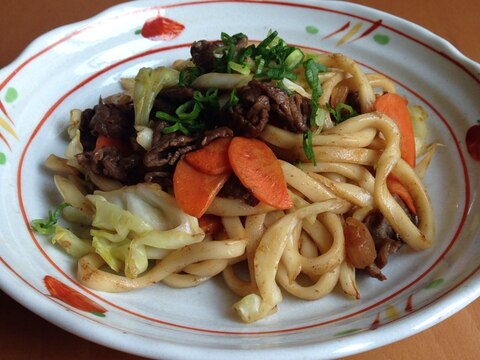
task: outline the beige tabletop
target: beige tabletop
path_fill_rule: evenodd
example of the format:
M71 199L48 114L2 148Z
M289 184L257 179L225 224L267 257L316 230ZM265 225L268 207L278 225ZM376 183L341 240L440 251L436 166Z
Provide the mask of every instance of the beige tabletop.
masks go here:
M58 328L27 310L0 291L0 359L11 360L33 359L38 360L57 360L70 359L83 360L106 359L127 360L142 359L139 357L119 352L87 341ZM108 7L123 2L112 0L78 0L74 1L60 0L0 0L0 68L8 64L34 39L43 33L59 26L87 18ZM480 359L480 301L478 300L443 322L425 331L393 344L351 357L347 359L388 359L392 360L409 359ZM394 1L378 0L358 0L353 2L365 5L394 14L423 26L449 41L463 53L475 61L480 62L480 0L398 0Z

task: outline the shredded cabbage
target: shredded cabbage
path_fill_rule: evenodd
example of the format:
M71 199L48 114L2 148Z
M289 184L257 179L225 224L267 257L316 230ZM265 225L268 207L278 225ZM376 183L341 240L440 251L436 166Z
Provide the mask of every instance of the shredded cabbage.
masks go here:
M146 270L148 266L149 254L159 254L152 249L162 249L166 250L177 249L187 245L202 241L205 235L203 231L198 224L198 219L182 212L173 197L162 190L157 184L141 184L130 186L117 190L106 192L97 192L86 197L93 205L95 213L90 232L92 239L92 245L95 250L113 270L119 272L123 270L127 277L134 278Z
M81 168L77 161L76 156L84 151L83 146L80 139L81 134L80 130L81 114L81 110L77 109L73 109L70 113L69 126L67 130L70 140L70 141L65 150L65 156L67 160L67 165L68 165L77 169L81 169Z
M420 105L414 105L409 107L410 114L413 128L415 143L416 152L417 156L421 155L426 151L427 147L427 129L426 122L428 119L429 115Z
M146 126L135 126L135 129L137 133L136 139L137 143L143 147L147 151L151 149L152 145L153 135L153 131L150 127Z
M155 99L159 92L164 88L176 85L179 81L179 71L165 67L159 67L157 68L144 68L140 69L135 79L135 83L133 96L135 115L135 125L147 126L148 125L150 113Z
M59 225L56 225L54 235L51 240L52 243L60 245L67 253L76 258L80 258L85 255L92 251L92 247L89 242L89 240L81 239L69 230Z

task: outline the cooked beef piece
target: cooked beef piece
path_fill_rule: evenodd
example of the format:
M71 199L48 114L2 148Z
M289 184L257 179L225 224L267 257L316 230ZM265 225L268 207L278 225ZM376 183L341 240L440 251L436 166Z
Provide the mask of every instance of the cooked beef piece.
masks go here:
M233 131L227 127L221 127L208 131L201 135L195 134L188 136L178 132L163 135L162 130L171 124L163 121L157 121L154 126L154 131L152 141L152 148L143 156L143 161L146 171L143 181L150 182L156 182L167 187L171 187L172 183L173 172L176 164L183 156L189 152L205 146L217 138L233 136Z
M243 200L246 203L251 206L256 206L260 201L246 188L245 188L238 178L232 172L232 174L222 188L219 193L220 198L221 197L239 199Z
M257 86L258 81L251 81L248 85L239 89L237 94L239 99L238 103L227 111L228 124L235 134L248 137L258 137L269 120L270 102L269 97L263 94L261 88Z
M365 223L369 230L374 240L377 252L377 256L375 260L375 266L381 269L387 264L389 255L398 251L404 243L400 237L395 231L385 217L378 211L371 214L365 219ZM394 195L395 200L396 200L414 223L417 223L417 219L410 211L403 201L396 195ZM369 274L376 273L372 270L368 270Z
M393 229L387 219L378 211L371 214L365 219L365 223L369 230L374 240L377 253L375 263L379 268L383 268L387 263L389 254L396 252L403 244L397 233Z
M182 104L187 101L193 99L193 96L195 89L188 87L175 86L167 88L161 90L158 96L168 101Z
M213 72L219 60L215 57L214 53L216 49L224 45L222 41L213 41L201 40L193 43L191 47L190 51L192 58L193 63L197 66L201 68L206 72ZM236 49L237 53L248 45L248 36L244 36L237 40Z
M361 108L358 91L350 91L349 93L348 91L347 97L345 101L346 104L351 106L358 114L361 114Z
M247 47L248 43L248 38L245 34L244 36L237 40L236 51L238 52L242 49L246 47Z
M191 137L175 132L176 133L164 134L158 144L152 146L152 148L144 155L144 165L148 168L157 167L167 165L174 165L179 160L180 156L197 148L194 142L196 138Z
M148 183L156 183L165 188L172 188L173 186L172 173L173 170L168 171L150 171L144 174L144 181Z
M380 243L378 247L377 256L375 260L375 264L380 268L383 268L387 263L389 255L397 252L403 244L403 242L398 240L394 240L389 238L383 238Z
M141 163L139 154L134 154L127 156L122 155L119 150L113 147L105 147L100 149L81 153L77 155L77 159L80 165L86 169L98 174L102 175L128 183L136 176L136 169Z
M381 281L387 280L386 279L385 275L381 272L380 268L374 263L373 263L365 268L366 272L371 276Z
M197 66L201 68L206 72L211 72L215 68L216 60L214 52L223 42L215 42L203 40L199 41L195 41L191 46L190 52L191 54L193 63Z
M270 115L273 121L293 132L305 132L308 128L308 121L311 111L310 104L310 100L295 92L291 97L284 91L270 83L256 81L256 86L260 87L264 93L269 97L271 109Z
M197 148L196 142L198 137L184 135L178 132L163 135L162 131L168 124L162 121L158 121L155 127L152 142L152 148L143 156L143 163L146 169L146 173L144 179L147 182L156 182L162 184L171 184L171 179L173 175L174 166L183 155Z
M80 141L83 147L84 151L91 151L95 149L96 143L96 139L97 137L93 135L90 131L90 123L92 118L95 114L94 110L89 108L82 111L81 116L80 127L79 125L80 133Z
M154 135L152 141L152 148L149 152L153 151L159 153L174 148L180 148L188 145L189 146L195 142L196 137L192 136L188 136L183 134L179 132L164 134L161 132L166 125L169 124L162 122L163 124L157 125L154 131Z
M380 211L376 211L367 216L365 223L369 229L372 236L376 242L376 243L381 240L388 238L388 239L399 240L399 238L397 234L391 226L387 219L382 215Z
M151 112L151 117L155 115L157 111L165 112L166 113L171 114L175 114L176 109L179 105L176 103L167 100L159 96L157 96L154 101Z
M123 111L118 107L112 104L105 104L100 100L99 104L94 107L94 114L90 121L89 127L91 132L94 136L103 135L113 138L126 139L134 132L134 118L133 114Z
M209 131L206 131L201 139L200 144L201 148L202 147L207 145L218 138L233 137L233 130L225 126L221 127L219 127Z
M162 121L156 121L153 125L152 148L158 145L159 145L161 140L164 135L162 132L164 128L169 126L168 122Z
M100 149L95 149L97 137L101 135L123 140L129 142L135 131L133 126L134 122L133 108L127 105L118 106L112 103L106 104L101 98L98 105L91 109L87 109L82 112L80 125L81 141L84 151L76 157L82 167L89 171L128 183L136 181L141 163L141 155L136 153L126 155L121 153L119 149L112 147L107 147Z
M267 122L271 121L276 125L298 133L305 132L308 128L308 121L311 111L310 100L296 93L290 96L282 90L270 83L253 80L246 86L239 89L238 94L239 102L229 110L227 114L229 127L233 129L236 135L240 135L248 137L258 137L263 130Z

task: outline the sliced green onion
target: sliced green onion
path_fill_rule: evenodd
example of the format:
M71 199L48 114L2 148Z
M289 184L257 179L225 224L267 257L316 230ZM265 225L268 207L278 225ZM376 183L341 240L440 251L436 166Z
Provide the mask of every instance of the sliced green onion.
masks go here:
M36 219L31 221L30 225L33 230L38 233L44 235L52 235L55 231L55 226L57 223L60 216L61 212L65 207L70 206L68 203L62 203L56 207L54 211L49 210L47 219Z
M277 37L278 33L277 31L274 31L269 35L256 47L257 53L261 53L266 50L267 47L271 44L273 40Z
M179 120L178 118L171 115L165 112L159 111L157 111L155 115L156 117L156 118L170 122L174 122L173 123L180 121Z
M273 80L281 80L285 78L289 79L290 80L295 80L297 79L297 75L293 72L289 71L283 67L279 68L272 68L268 69L266 73L267 77Z
M262 73L266 63L266 60L261 57L262 56L257 56L256 59L256 68L255 75L259 75Z
M241 50L239 55L237 57L237 62L241 64L245 62L248 58L252 57L255 49L255 45L252 44Z
M311 105L312 109L310 117L310 129L318 125L317 131L322 124L321 122L323 117L318 105L318 99L322 92L322 90L318 76L319 72L325 72L327 69L324 65L316 63L313 58L309 58L304 63L305 73L305 77L312 91ZM312 143L312 132L309 128L304 134L303 146L305 154L309 160L316 164L316 160L314 155Z
M196 67L187 67L181 70L179 74L179 81L178 86L187 87L185 86L190 86L197 77L201 75L202 72L200 68L195 66Z
M303 146L304 152L308 160L313 162L314 165L316 165L316 161L315 156L313 149L313 139L312 132L309 128L303 135Z
M315 134L319 134L325 125L327 111L321 108L318 108L315 115L315 124L317 127Z
M304 56L303 52L300 49L296 48L287 56L285 60L285 64L289 70L293 69L300 64L303 60Z
M229 98L227 102L224 106L224 109L226 109L230 108L234 106L238 103L239 99L237 95L236 94L236 89L234 88L231 92Z
M251 70L251 68L249 64L240 64L233 61L229 61L228 65L230 69L241 74L246 75L250 74Z
M177 131L181 131L183 134L187 135L189 134L189 130L184 127L180 122L176 122L175 124L162 130L162 133L167 134L172 133Z
M338 103L334 109L328 102L326 106L328 110L333 116L336 123L340 123L348 119L357 115L359 114L357 113L351 106L344 103Z
M194 100L198 103L201 104L218 106L218 89L214 88L209 88L203 95L201 91L196 90L193 95Z
M277 87L285 92L288 96L292 96L293 94L293 92L285 85L284 80L277 82Z
M185 121L190 123L198 117L201 111L201 107L199 103L194 100L191 100L179 106L176 110L176 114L180 120Z

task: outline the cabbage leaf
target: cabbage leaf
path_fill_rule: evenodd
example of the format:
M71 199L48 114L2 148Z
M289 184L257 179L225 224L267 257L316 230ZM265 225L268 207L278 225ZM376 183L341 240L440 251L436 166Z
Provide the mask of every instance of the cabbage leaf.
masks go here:
M160 185L142 183L132 186L128 186L121 189L107 192L98 191L86 197L93 206L95 211L90 232L92 236L92 245L95 250L113 270L119 272L123 270L127 277L134 278L143 272L148 268L149 254L160 253L154 250L174 250L203 240L205 236L204 232L199 226L197 218L186 214L179 208L173 196L161 190Z
M171 87L179 83L179 71L165 67L159 67L157 68L141 68L136 76L134 88L133 97L135 116L135 125L146 126L148 125L150 113L152 109L154 101L159 92L164 88Z
M93 250L88 239L82 239L69 230L59 225L56 225L54 235L51 240L52 243L60 245L67 253L76 258L80 258Z

